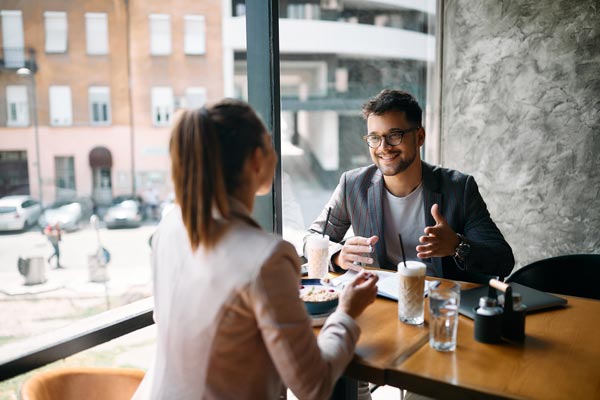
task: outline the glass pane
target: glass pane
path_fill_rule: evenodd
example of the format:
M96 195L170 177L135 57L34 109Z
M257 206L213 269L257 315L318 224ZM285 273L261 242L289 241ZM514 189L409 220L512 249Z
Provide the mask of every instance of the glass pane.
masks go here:
M298 252L302 253L302 240L308 226L321 212L329 199L343 172L372 164L368 148L362 138L366 132L366 124L360 113L361 105L384 88L392 88L407 91L415 96L427 115L427 74L434 62L435 36L432 21L435 21L435 1L424 2L420 0L396 2L392 1L293 1L281 0L280 5L280 62L282 109L281 127L283 183L283 236L296 245ZM235 71L244 71L240 61Z
M201 0L180 5L176 2L84 2L95 14L81 14L81 2L66 2L61 6L69 22L69 42L65 54L46 54L45 47L45 26L41 21L44 12L36 2L16 2L15 13L2 13L3 30L20 40L19 51L26 56L27 72L0 68L0 92L4 94L8 86L21 86L23 110L19 110L17 101L3 107L0 117L0 197L24 194L42 202L43 209L35 207L27 217L5 212L0 219L0 315L5 319L0 325L0 356L12 344L24 338L67 326L74 321L152 295L149 241L162 215L174 206L168 146L171 126L178 108L198 106L248 91L243 83L234 85L234 43L224 43L222 27L226 14L212 2ZM206 44L203 55L186 56L184 28L185 15L203 16ZM159 50L170 50L161 56L151 55L150 17L158 13ZM41 230L57 223L62 231L57 258L50 236ZM9 126L8 119L27 112L27 99L31 110L28 126ZM109 47L101 57L89 48L101 48L105 41ZM89 34L107 34L109 39L96 42ZM98 228L89 223L93 213L100 218ZM128 195L128 201L113 204L113 199ZM3 209L17 206L0 203ZM25 49L23 43L38 46ZM18 266L28 265L30 273ZM107 260L103 247L111 255Z

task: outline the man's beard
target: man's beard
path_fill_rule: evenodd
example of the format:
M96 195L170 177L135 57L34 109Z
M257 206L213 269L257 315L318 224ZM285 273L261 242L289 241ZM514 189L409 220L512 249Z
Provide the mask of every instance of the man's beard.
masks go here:
M404 152L397 153L398 157L398 164L394 166L381 166L379 162L382 161L378 159L377 166L384 176L393 176L405 171L412 165L416 158L416 150L409 159L404 159L401 157Z

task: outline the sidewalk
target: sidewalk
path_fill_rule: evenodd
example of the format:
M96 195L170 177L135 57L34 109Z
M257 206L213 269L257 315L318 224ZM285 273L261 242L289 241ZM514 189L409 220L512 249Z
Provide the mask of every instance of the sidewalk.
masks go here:
M107 310L151 295L151 275L149 266L142 266L126 268L112 267L108 265L109 280L106 284L90 282L88 268L47 269L46 274L48 280L44 284L24 286L24 278L16 270L0 273L0 315L9 316L0 325L0 355L2 351L2 345L26 337L38 334L67 325L71 322Z

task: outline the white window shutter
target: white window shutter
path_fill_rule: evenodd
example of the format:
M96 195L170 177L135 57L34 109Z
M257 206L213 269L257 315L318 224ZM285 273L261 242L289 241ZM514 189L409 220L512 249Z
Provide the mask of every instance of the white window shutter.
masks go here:
M55 126L67 126L72 125L72 108L71 91L69 86L50 86L49 90L50 108L50 125Z
M152 55L167 55L171 54L171 35L170 16L166 14L152 14L149 16L150 20L150 49Z
M64 53L67 51L68 33L67 17L66 12L44 12L45 26L45 48L47 53Z
M106 13L85 13L86 23L86 36L87 54L94 55L105 55L109 53L108 32L108 22Z
M206 53L206 26L205 17L201 15L186 15L184 18L184 27L185 31L184 36L184 53L190 55L201 55Z

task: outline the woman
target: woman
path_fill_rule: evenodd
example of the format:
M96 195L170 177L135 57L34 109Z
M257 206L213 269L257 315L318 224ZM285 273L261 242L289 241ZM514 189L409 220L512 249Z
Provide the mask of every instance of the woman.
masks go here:
M301 399L323 399L330 395L334 384L352 357L360 330L353 320L375 299L377 277L364 273L343 291L338 308L326 322L317 341L312 331L310 319L298 294L300 264L294 247L277 236L264 232L251 217L255 196L268 193L271 187L277 158L264 125L246 102L225 100L209 108L183 112L172 131L170 150L177 207L163 219L152 241L155 299L154 317L157 325L157 350L154 362L133 399L277 399L286 385Z

